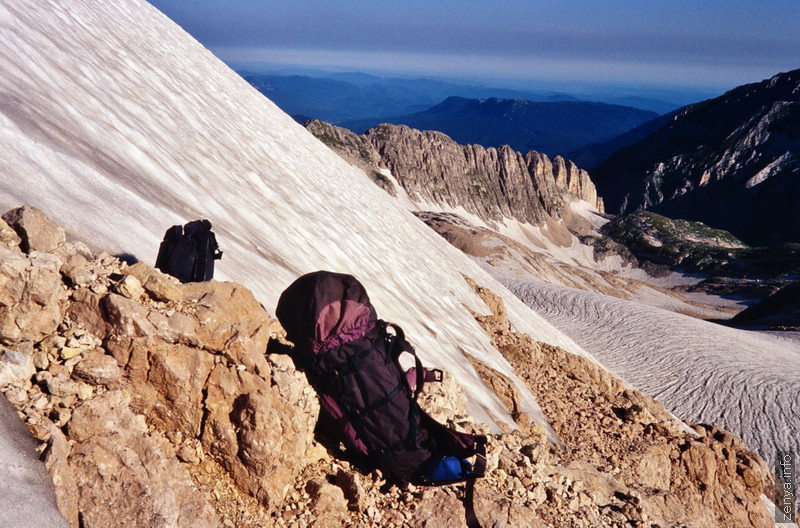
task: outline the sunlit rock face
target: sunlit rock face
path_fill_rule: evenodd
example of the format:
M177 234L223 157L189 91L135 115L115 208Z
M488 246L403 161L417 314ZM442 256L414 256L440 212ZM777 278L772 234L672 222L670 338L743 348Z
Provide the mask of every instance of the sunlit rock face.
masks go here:
M580 169L573 163L558 156L552 159L534 151L523 154L509 147L485 148L479 145L460 145L443 133L432 131L420 131L401 125L381 124L360 137L345 129L313 120L305 126L320 139L350 162L375 174L376 183L380 183L380 168L387 168L412 201L455 208L461 207L485 220L499 221L510 218L536 225L544 223L549 219L562 219L570 201L583 199L602 212L603 205L587 172Z

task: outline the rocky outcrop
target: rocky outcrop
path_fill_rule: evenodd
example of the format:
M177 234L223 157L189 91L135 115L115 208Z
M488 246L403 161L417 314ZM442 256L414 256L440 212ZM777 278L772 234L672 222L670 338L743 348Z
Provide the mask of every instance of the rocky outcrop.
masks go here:
M359 137L349 131L319 122L315 122L308 129L346 159L370 164L376 170L375 160L379 159L379 166L387 168L413 201L456 208L461 207L485 220L500 221L506 217L539 225L551 218L562 219L569 202L578 199L586 200L602 212L603 205L587 173L569 161L557 156L552 160L545 155L532 151L524 155L507 146L487 149L478 145L460 145L440 132L414 130L404 126L382 124Z
M551 424L564 442L565 450L556 454L540 453L545 471L552 463L552 472L568 484L567 505L557 498L536 511L544 521L558 525L560 512L568 508L580 526L606 526L603 516L635 526L706 526L729 527L752 526L769 527L774 523L769 512L763 507L760 497L769 481L769 470L762 459L748 450L742 441L729 432L710 425L695 425L691 431L669 414L660 403L626 386L606 370L584 358L513 332L506 318L501 299L475 284L476 290L494 313L479 318L496 345L535 394Z
M391 195L396 197L396 190L393 183L379 170L382 165L380 156L368 139L364 136L359 136L347 129L334 126L328 123L317 120L311 120L304 124L306 129L345 160L351 164L360 168L378 185Z
M686 107L660 128L644 139L617 152L591 174L610 212L629 212L644 208L675 218L700 221L716 228L727 230L752 245L797 241L800 234L800 219L794 212L799 208L800 136L797 125L800 114L800 70L794 70L757 83L741 86L717 98Z
M408 485L385 490L379 472L365 474L327 452L313 437L319 407L314 392L283 350L282 331L247 289L230 282L182 284L141 262L130 266L106 254L93 255L80 245L62 241L49 253L12 248L1 254L3 283L18 291L33 291L37 280L60 292L57 312L47 315L45 323L5 326L0 357L0 388L42 446L43 458L55 486L59 508L73 527L214 527L463 526L463 485L427 489ZM546 432L518 408L519 392L500 374L473 357L476 369L511 411L519 429L491 436L487 476L477 483L476 510L487 527L540 526L768 526L769 516L758 501L767 474L762 462L729 433L704 425L691 435L657 403L632 390L595 364L511 331L500 299L475 285L493 316L476 316L495 343L535 393L564 443L561 449L548 444ZM463 389L445 372L444 382L427 384L419 402L433 417L463 430L486 433L488 428L469 419ZM8 296L5 316L15 322L32 306L26 296ZM57 276L30 274L37 259L44 259ZM6 261L29 263L25 266L5 266Z
M4 295L2 341L9 347L0 360L0 381L7 396L17 407L32 433L47 444L43 456L56 486L59 507L72 526L217 526L222 521L206 496L199 492L186 466L211 456L230 476L236 486L271 510L281 505L312 441L317 409L316 396L287 358L265 356L272 321L250 292L237 284L214 282L185 285L141 263L129 267L109 255L92 256L84 247L61 240L48 254L32 248L0 249L0 294ZM37 236L58 234L44 228Z

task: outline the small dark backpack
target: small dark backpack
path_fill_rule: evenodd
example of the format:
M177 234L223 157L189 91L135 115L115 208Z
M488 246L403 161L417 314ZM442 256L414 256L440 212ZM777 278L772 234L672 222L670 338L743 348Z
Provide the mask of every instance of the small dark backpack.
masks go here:
M320 425L337 440L345 444L351 459L364 469L379 468L390 482L408 482L424 485L439 485L467 481L467 492L465 502L467 525L471 528L480 528L472 505L474 482L485 470L485 436L458 432L439 423L420 408L416 400L425 382L441 378L441 371L426 370L398 326L379 320L364 288L353 276L322 271L301 276L282 293L276 309L276 315L295 347L292 357L319 395L321 406ZM417 366L404 373L398 359L402 353L411 353ZM476 455L474 467L467 459Z
M184 226L176 225L169 228L166 232L160 246L155 267L163 272L178 278L182 283L207 281L213 279L214 269L214 262L223 256L217 244L215 235L211 229L211 223L207 220L197 220L188 223Z

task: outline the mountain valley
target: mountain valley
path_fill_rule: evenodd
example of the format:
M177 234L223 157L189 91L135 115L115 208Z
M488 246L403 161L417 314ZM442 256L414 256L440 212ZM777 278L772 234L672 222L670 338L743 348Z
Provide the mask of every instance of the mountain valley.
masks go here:
M429 383L419 400L429 413L452 427L490 436L486 476L475 485L476 510L487 527L774 527L777 448L800 452L800 333L797 328L798 248L786 210L781 230L767 222L742 234L734 227L762 212L744 207L752 189L794 205L795 71L681 110L653 135L610 156L596 176L566 157L528 148L466 144L444 133L382 123L362 135L315 119L302 126L159 11L143 0L0 2L0 39L14 48L0 53L0 326L0 398L24 428L0 427L0 456L9 444L26 446L26 455L51 481L33 481L13 457L0 457L5 479L0 509L29 526L188 528L463 526L465 486L388 486L380 471L363 472L318 441L319 402L273 314L280 293L302 273L323 269L352 274L364 283L381 318L400 324L425 366L444 369L442 383ZM212 281L184 284L152 267L165 228L197 218L210 219L224 255ZM719 215L738 218L730 228L660 215L669 200L647 202L648 210L617 214L626 198L632 208L639 196L671 196L672 187L711 192L733 166L762 172L733 178L741 194ZM654 143L663 134L699 144L712 176L699 186L692 175L659 178L634 168L616 180L632 183L626 192L614 190L616 168L672 149ZM496 129L504 127L503 112L525 111L534 102L448 98L447 111L490 105ZM582 129L581 112L599 109L592 122L602 121L610 104L551 101L548 108L578 108L561 118L574 130ZM618 107L617 133L649 120L653 113ZM332 91L369 86L374 80L343 75L329 79ZM702 133L732 128L731 141L714 150ZM701 166L686 154L676 155L673 167ZM690 135L684 127L698 111L704 119Z

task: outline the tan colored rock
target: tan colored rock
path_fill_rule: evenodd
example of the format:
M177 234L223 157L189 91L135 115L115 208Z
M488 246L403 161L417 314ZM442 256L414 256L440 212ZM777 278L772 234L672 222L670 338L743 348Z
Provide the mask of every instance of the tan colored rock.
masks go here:
M264 356L269 338L270 321L266 311L249 290L235 283L211 281L207 282L190 283L183 286L184 299L194 312L198 322L197 333L203 348L217 352L222 352L235 363L243 365L250 371L266 375L270 372Z
M82 286L87 286L91 283L97 280L98 276L91 267L85 264L77 264L67 263L62 268L62 273L73 287Z
M79 491L74 484L78 479L75 470L69 463L69 456L71 449L71 445L60 427L55 426L52 422L48 421L43 427L44 435L47 439L46 449L43 454L45 465L54 483L56 498L59 510L72 526L78 526L80 513L79 498Z
M20 248L28 254L32 251L51 252L60 244L66 241L65 231L47 217L42 211L35 207L28 205L9 211L2 215L3 220L14 229L21 239Z
M701 491L707 489L709 484L716 480L717 466L717 460L712 449L700 442L690 441L687 447L681 455L681 460L685 467L689 478L696 482L701 484Z
M199 443L187 442L179 447L176 454L181 461L192 464L196 464L200 463L202 459L201 455L202 449Z
M145 290L151 297L159 301L166 302L180 302L183 298L183 294L178 280L153 268L142 262L139 262L127 268L126 273L138 279Z
M0 246L0 343L12 345L21 341L36 342L53 333L62 319L66 304L67 293L62 286L59 270L60 263L56 257L40 253L33 256L27 256Z
M149 322L148 317L150 312L148 308L132 300L116 294L109 294L102 299L101 306L107 314L107 321L114 329L116 334L133 337L141 337L156 334L156 330L153 324Z
M82 361L75 365L72 375L73 379L95 385L115 386L121 382L122 372L115 358L109 355L98 353L94 353L89 355Z
M310 443L311 424L300 415L301 410L291 405L272 390L262 389L242 396L237 403L240 407L234 409L232 421L237 430L238 450L238 459L249 475L247 481L257 485L257 489L251 484L244 488L264 503L275 505L282 502L287 487L292 481L297 469L297 463L302 461ZM242 481L241 472L234 472L234 478L238 481Z
M36 372L32 355L21 351L0 348L0 388L8 386L21 386L26 382L30 381Z
M109 341L107 347L117 363L123 365L132 397L132 407L137 413L147 416L150 423L164 431L179 431L185 435L193 436L198 434L203 413L202 390L213 365L213 357L201 350L168 343L157 337L141 338L121 338Z
M58 374L44 379L44 383L48 393L54 396L61 397L67 397L73 395L78 396L81 391L78 382L68 378L66 374Z
M105 338L109 331L109 323L106 319L106 315L101 305L102 295L96 293L85 287L77 287L71 294L69 306L67 312L72 321L81 326L89 332L101 339Z
M127 275L115 286L115 290L121 295L129 299L136 300L140 298L144 293L145 291L140 282L135 276Z
M21 239L13 228L4 220L0 218L0 244L4 245L11 249L18 249L21 243Z
M308 482L305 488L311 499L311 503L310 508L316 520L315 526L319 528L337 528L341 526L344 519L345 519L348 507L342 489L329 483L323 479L315 479Z
M301 399L291 400L281 395L279 389L254 373L217 364L207 382L205 405L206 419L202 440L205 451L212 454L231 475L239 487L271 508L281 504L289 485L303 466L306 453L310 448L319 405L313 391L297 391ZM297 373L295 383L306 384L305 380Z
M68 360L77 356L81 354L82 350L83 349L79 348L66 346L61 348L59 352L61 359Z
M335 479L336 485L341 488L350 508L354 510L360 511L364 509L367 501L366 493L359 477L355 472L340 469L337 473Z
M124 392L111 391L86 402L75 410L67 427L70 439L74 444L69 453L67 465L75 480L67 484L77 490L79 511L86 526L146 526L155 528L219 526L220 522L212 507L198 494L187 472L173 456L168 456L168 440L148 434L145 426L130 410Z
M203 346L197 332L199 324L198 320L194 317L180 312L175 311L168 314L151 310L147 318L150 323L156 328L156 334L165 340L172 343L179 343L191 346L198 347Z
M669 446L660 444L652 446L643 454L631 473L630 484L640 484L654 488L664 490L670 490L672 471L672 465L671 456L673 449Z

